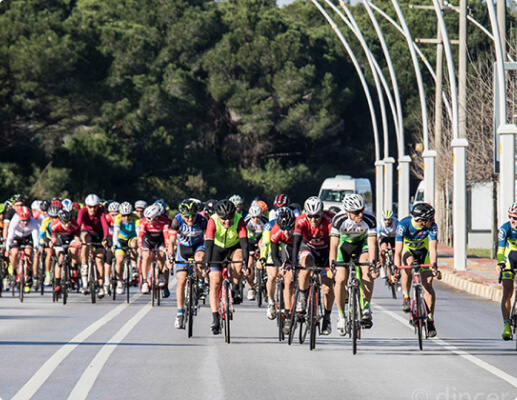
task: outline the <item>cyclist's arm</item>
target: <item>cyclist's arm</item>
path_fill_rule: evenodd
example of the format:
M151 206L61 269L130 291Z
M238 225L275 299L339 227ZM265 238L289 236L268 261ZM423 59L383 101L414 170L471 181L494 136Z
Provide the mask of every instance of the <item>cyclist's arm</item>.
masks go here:
M107 240L109 233L109 227L105 214L102 214L100 218L101 223L103 231L103 240Z
M120 222L118 219L118 215L117 217L114 225L113 232L113 247L118 247L119 243L120 226Z
M39 226L37 222L34 218L31 218L30 222L31 226L31 231L33 243L33 247L36 249L40 248L39 247L39 243L38 239L39 233Z
M298 263L298 255L302 241L303 237L301 233L296 233L296 231L293 235L293 259L295 267Z
M508 232L505 228L506 223L505 225L501 226L499 230L498 237L497 262L500 263L504 263L505 261L505 253L507 242Z
M214 245L215 229L216 228L215 223L212 219L209 219L208 221L206 230L205 235L205 249L206 247L205 256L205 262L211 262L212 258L212 254Z
M434 265L435 264L437 264L437 243L439 243L435 240L430 240L429 243L429 255L430 263Z
M369 262L372 263L375 261L377 253L377 243L378 245L377 239L377 235L373 234L370 234L367 238L368 250L369 258Z
M332 234L330 235L329 256L329 266L332 266L332 263L337 260L338 249L339 245L340 238L339 235Z
M237 229L238 231L240 246L242 250L243 257L243 261L244 260L246 264L249 258L249 253L248 242L247 231L245 222L242 219L239 221Z
M282 264L282 262L279 256L279 245L280 244L271 242L271 252L273 263L274 263L276 267L280 267Z

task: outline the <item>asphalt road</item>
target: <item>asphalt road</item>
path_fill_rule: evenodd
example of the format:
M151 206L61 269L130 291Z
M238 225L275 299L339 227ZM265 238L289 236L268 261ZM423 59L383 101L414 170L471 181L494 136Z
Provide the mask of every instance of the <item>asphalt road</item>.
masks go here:
M86 296L73 294L68 305L53 304L50 295L29 294L22 305L18 299L5 296L0 299L0 399L156 399L163 398L228 399L274 399L311 398L446 400L512 400L517 398L517 353L514 342L505 342L500 339L502 323L498 304L454 291L438 283L438 300L436 316L437 338L425 340L423 352L419 350L416 337L400 307L402 301L389 298L387 290L379 280L374 295L374 327L363 333L356 356L352 355L351 340L335 333L335 311L332 317L334 331L330 336L317 338L317 350L309 351L308 343L289 346L276 338L276 323L266 319L265 308L260 309L251 301L237 306L232 328L232 344L225 344L223 335L213 336L210 330L211 315L208 306L203 306L195 320L194 337L188 340L186 331L174 329L175 301L167 298L160 307L151 308L149 296L135 294L128 306L123 300L102 299L92 306Z

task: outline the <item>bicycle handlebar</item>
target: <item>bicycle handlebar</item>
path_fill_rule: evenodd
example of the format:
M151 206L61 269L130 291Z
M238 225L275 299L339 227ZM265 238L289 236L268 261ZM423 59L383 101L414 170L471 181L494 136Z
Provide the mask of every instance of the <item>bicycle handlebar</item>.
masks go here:
M418 269L428 267L434 267L434 264L413 264L411 265L397 266L397 269Z

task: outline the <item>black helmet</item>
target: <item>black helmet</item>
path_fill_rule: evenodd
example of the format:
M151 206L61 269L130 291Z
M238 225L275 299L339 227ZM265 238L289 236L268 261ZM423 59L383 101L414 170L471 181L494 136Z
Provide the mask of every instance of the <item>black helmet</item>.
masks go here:
M277 195L274 201L274 206L278 207L289 206L290 204L290 199L288 195L284 194L281 194Z
M205 202L204 209L207 213L212 214L216 213L215 212L215 205L216 205L218 201L215 199L210 199Z
M411 213L412 217L416 220L423 220L421 219L428 220L434 218L435 210L430 204L421 202L423 203L418 203L414 205L411 211Z
M290 208L286 207L282 207L277 210L277 218L276 222L281 229L285 229L293 227L295 223L296 218L293 211Z
M236 207L235 206L231 201L227 199L223 199L218 202L215 206L215 211L218 215L218 216L222 218L226 218L233 217L236 211Z
M193 199L188 198L184 200L179 204L178 208L181 214L184 215L194 215L198 213L199 209L198 202L194 201Z
M58 217L58 214L61 209L58 206L54 205L49 207L47 212L49 216L49 217L54 218Z
M59 218L61 222L68 222L72 220L72 214L70 211L64 210L59 210L58 215Z
M40 210L46 212L44 211L48 211L48 209L50 206L50 201L46 200L42 200L40 204Z

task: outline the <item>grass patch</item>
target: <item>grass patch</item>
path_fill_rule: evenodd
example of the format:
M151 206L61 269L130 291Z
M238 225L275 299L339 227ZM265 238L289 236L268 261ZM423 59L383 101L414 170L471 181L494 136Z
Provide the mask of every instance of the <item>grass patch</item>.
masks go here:
M468 248L467 253L473 255L483 258L491 258L491 250L489 249L478 249Z

